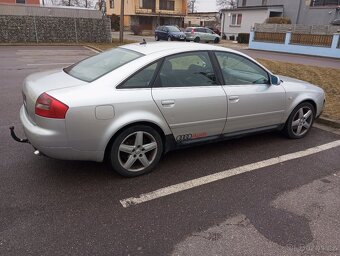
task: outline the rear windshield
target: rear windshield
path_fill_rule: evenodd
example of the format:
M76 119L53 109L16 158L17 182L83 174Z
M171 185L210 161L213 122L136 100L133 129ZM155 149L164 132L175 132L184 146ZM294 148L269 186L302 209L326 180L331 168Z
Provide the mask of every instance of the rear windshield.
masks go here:
M104 75L116 69L121 66L142 56L143 54L133 51L121 48L117 48L107 51L86 59L70 66L64 69L66 73L76 78L87 82L91 82Z
M180 32L180 31L177 27L173 26L168 26L170 27L167 27L170 32Z

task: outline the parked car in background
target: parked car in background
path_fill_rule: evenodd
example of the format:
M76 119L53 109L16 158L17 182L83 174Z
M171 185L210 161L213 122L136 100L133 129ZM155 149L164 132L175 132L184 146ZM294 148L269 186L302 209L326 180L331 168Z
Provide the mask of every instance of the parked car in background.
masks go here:
M172 42L155 43L139 43L121 46L86 59L61 70L54 70L33 74L25 79L23 87L23 105L20 111L20 117L27 139L18 139L13 132L13 138L21 142L29 142L36 150L35 154L42 154L56 159L75 160L108 161L114 170L122 175L131 177L150 172L160 160L162 155L170 150L206 142L211 142L267 130L282 130L289 138L298 139L303 138L310 130L314 121L322 112L325 102L325 95L322 89L303 81L286 77L278 77L255 60L242 53L227 48L204 44L184 43L180 44Z
M186 41L190 41L199 42L203 41L204 42L210 42L219 43L221 39L221 37L213 31L207 28L201 27L187 27L185 31L186 39Z
M218 28L210 27L206 27L211 30L220 36L221 36L221 32Z
M155 40L157 41L162 40L173 41L177 40L180 41L184 41L186 40L186 36L184 32L181 31L178 27L174 26L160 26L156 28L155 33Z

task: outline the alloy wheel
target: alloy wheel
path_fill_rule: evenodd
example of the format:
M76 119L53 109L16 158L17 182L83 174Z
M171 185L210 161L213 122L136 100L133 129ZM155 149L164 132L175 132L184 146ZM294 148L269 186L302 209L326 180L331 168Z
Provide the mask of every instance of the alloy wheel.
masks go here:
M118 159L122 167L129 171L133 172L137 172L142 171L153 163L157 155L157 149L158 151L157 143L156 139L149 133L144 131L137 131L127 136L122 142L119 147L118 152Z
M308 106L302 106L295 114L293 117L291 127L292 132L294 135L299 137L302 136L307 133L311 126L313 122L313 113L312 109Z

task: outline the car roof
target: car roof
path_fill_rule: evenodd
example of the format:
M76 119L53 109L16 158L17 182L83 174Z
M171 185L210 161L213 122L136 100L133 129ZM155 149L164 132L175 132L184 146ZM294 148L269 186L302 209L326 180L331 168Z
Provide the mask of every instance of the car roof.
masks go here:
M196 43L188 42L147 42L146 44L142 44L138 43L131 44L120 46L122 48L134 51L141 53L145 55L148 55L159 52L166 53L166 51L169 51L169 53L179 52L194 51L205 50L226 51L235 53L239 53L238 52L228 48L213 45Z

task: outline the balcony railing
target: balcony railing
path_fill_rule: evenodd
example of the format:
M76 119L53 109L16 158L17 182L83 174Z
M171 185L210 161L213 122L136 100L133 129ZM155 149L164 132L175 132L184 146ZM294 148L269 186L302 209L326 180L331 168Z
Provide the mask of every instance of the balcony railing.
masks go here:
M136 14L147 15L160 15L179 16L185 16L186 14L184 10L174 8L174 10L166 10L154 8L152 9L151 7L150 9L142 7L138 4L137 4L135 8L135 12Z

